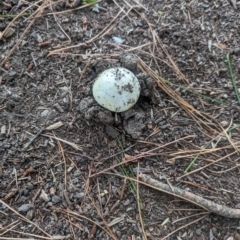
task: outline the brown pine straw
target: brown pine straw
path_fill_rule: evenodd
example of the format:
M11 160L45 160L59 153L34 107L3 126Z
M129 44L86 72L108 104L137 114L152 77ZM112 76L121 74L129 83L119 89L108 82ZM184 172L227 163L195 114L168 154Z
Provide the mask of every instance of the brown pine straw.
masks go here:
M85 46L90 43L93 42L98 39L101 38L109 32L114 26L113 24L116 20L122 11L123 10L120 10L110 23L98 34L89 40L83 43L82 43L75 45L70 46L63 48L58 49L49 52L48 56L59 54L64 54L64 51L76 48L83 46Z
M199 123L200 122L208 131L213 132L214 132L214 128L213 130L207 123L202 121L203 120L196 115L197 110L179 95L169 87L165 81L159 76L150 68L147 66L143 60L139 59L139 65L142 70L143 71L148 73L157 83L160 88L168 95L174 100L175 100L177 104L181 107L194 119Z
M162 145L158 145L158 147L151 149L145 152L143 152L135 156L127 158L126 160L109 167L99 172L92 174L89 178L95 177L97 175L108 172L108 171L117 167L123 165L127 163L137 161L135 160L141 159L148 156L154 156L159 154L157 153L152 153L157 150L164 149L164 148L177 142L183 140L190 138L193 138L197 136L193 135L190 135L188 136L187 136L180 138L168 143Z
M232 141L227 133L227 130L223 129L223 127L214 119L210 116L197 110L179 95L173 90L169 87L167 83L150 68L148 67L144 61L139 58L139 64L140 68L143 72L147 72L156 82L161 89L179 105L182 109L186 111L186 113L194 119L200 127L204 127L208 132L212 133L217 131L219 134L225 136L234 149L239 152L238 146L237 148L235 144L233 141ZM211 125L215 127L213 129Z
M19 45L26 34L33 24L34 24L35 20L33 18L20 37L17 41L13 48L11 49L9 53L5 58L0 64L0 67L3 66L13 53L15 50ZM43 4L30 16L40 16L42 12L46 6L47 2L43 2ZM19 15L14 18L12 22L10 22L10 23L4 31L3 34L5 33L8 28L12 25L17 18L21 16L24 11L19 14ZM36 3L42 2L42 1L43 0L39 1Z
M48 236L49 237L45 237L45 239L51 239L51 236L37 225L37 224L31 221L24 216L19 213L14 209L8 205L8 204L1 200L0 199L0 203L7 207L7 208L13 212L23 220L26 222L31 224L41 231L42 233Z
M169 238L170 236L179 231L182 229L184 229L189 226L193 224L198 222L203 219L207 216L207 214L189 223L184 225L173 231L166 236L160 239L160 240L164 240Z
M56 208L54 206L54 210L61 213L66 214L68 216L70 216L75 219L81 221L83 219L84 219L92 223L93 224L94 224L101 229L107 233L112 239L117 240L117 238L113 235L114 234L100 225L100 224L85 216L76 212L72 211L68 209L64 209Z
M30 5L30 6L26 8L15 17L8 25L4 30L0 36L0 41L6 32L16 20L22 16L25 12L34 6L38 6L36 5L44 0L40 0L38 1L32 5Z

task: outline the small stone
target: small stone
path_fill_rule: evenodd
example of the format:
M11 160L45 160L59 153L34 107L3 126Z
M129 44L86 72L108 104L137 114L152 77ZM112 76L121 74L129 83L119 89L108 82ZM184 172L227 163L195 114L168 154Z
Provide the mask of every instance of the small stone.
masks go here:
M93 104L94 103L94 99L90 98L92 97L88 97L83 99L82 99L79 105L79 109L81 113L85 113Z
M194 101L193 104L194 107L198 107L199 105L198 101Z
M21 195L26 196L28 196L29 192L29 190L28 189L24 189L21 191Z
M208 49L210 53L212 50L212 40L210 38L208 41Z
M41 191L40 198L46 202L49 202L50 200L50 199L45 191L42 189Z
M130 200L128 198L123 204L124 206L128 206L130 202Z
M151 233L154 229L151 225L148 229Z
M228 121L225 121L225 120L221 122L221 124L224 128L225 127L229 125Z
M26 218L30 220L33 218L33 209L30 209L27 213Z
M10 71L9 74L10 77L14 77L17 73L14 71Z
M74 177L78 177L82 174L80 170L78 168L74 173Z
M210 232L211 230L213 235L217 235L218 233L217 228L214 227L210 229Z
M100 111L99 113L98 111L97 117L98 117L100 121L106 124L113 124L114 122L114 117L113 119L112 115L110 111Z
M124 53L119 57L121 58L121 62L123 67L129 69L131 71L136 72L137 68L138 61L137 57L134 56L136 55L130 54L124 54Z
M150 124L147 125L148 129L152 129L153 128L152 124L148 123Z
M205 28L203 24L200 25L202 31L205 31Z
M45 117L49 114L49 110L45 109L47 110L42 111L40 115L42 116L40 117Z
M119 238L120 240L121 234L122 236L121 231L116 231L116 234Z
M75 194L75 198L78 200L82 200L84 196L84 192L80 192Z
M58 34L57 36L59 40L63 40L63 41L67 39L65 35L63 34Z
M186 231L182 234L181 238L185 238L187 236L187 232Z
M140 137L142 133L142 131L145 126L143 122L144 114L141 112L134 112L132 116L129 119L125 117L124 124L124 129L132 138L136 139ZM128 112L130 112L129 110Z
M69 22L69 18L66 17L62 19L62 23L68 23ZM74 3L76 2L75 0ZM74 7L76 7L75 5Z
M54 195L56 191L54 187L51 187L50 190L50 194L53 195Z
M90 108L85 112L85 114L84 115L87 120L89 120L93 118L94 118L96 112L100 110L96 107L94 106Z
M27 212L32 208L32 204L24 204L22 205L18 208L19 213L20 212Z
M122 38L113 36L112 39L113 39L115 43L120 44L122 44L124 41Z
M99 13L99 6L97 2L96 5L95 3L92 9L92 11Z
M105 131L107 134L109 136L113 138L115 138L119 136L119 134L113 127L106 125L105 127Z
M59 203L61 199L60 198L59 196L55 195L53 195L51 200L53 200L51 201L55 204Z
M6 125L3 125L1 128L1 135L5 135L6 133Z
M140 5L137 4L133 6L133 9L139 12L141 12L143 9L143 7L139 4Z
M37 35L36 31L34 31L31 33L31 37L32 37L37 40Z
M105 206L106 204L106 198L104 197L102 197L101 200L102 205Z
M202 231L200 228L198 229L196 229L196 235L199 236L201 235Z
M64 111L62 107L61 107L57 102L54 106L58 112L63 113Z
M108 190L104 189L106 190L103 190L104 195L108 194Z
M40 43L41 42L43 42L42 37L37 33L35 32L37 31L33 31L31 34L31 35L36 41Z

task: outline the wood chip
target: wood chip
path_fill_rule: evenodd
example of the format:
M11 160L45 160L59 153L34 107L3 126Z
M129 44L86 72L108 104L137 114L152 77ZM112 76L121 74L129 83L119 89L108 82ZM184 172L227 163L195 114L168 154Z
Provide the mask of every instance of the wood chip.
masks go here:
M108 226L110 227L124 220L125 219L125 215L121 215L123 216L116 218L109 223Z
M15 32L16 31L12 28L8 28L4 34L3 35L4 38L8 38L12 36Z
M59 128L64 125L61 121L58 122L53 124L47 127L46 130L53 130Z

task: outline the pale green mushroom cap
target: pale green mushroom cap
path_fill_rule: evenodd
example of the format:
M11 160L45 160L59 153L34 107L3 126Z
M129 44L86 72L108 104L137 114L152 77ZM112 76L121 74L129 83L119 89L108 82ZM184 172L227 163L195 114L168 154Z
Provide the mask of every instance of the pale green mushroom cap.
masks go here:
M108 69L102 72L95 80L93 87L93 95L98 104L107 109L113 112L122 112L128 110L133 107L138 100L140 93L140 84L137 78L132 72L127 69L119 67Z

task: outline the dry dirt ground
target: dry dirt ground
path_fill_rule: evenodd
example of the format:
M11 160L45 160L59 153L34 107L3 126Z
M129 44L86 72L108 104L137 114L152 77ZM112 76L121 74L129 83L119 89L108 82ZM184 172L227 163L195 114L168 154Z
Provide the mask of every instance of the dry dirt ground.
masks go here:
M118 240L151 239L229 239L240 239L240 192L239 167L240 99L238 95L240 84L240 1L232 0L201 1L147 0L100 1L95 8L83 6L80 1L70 2L43 0L0 0L0 7L0 148L0 239L114 239ZM154 87L148 96L142 96L132 110L116 116L112 113L106 113L116 121L105 123L95 108L90 118L81 111L81 100L90 96L93 81L102 69L121 65L120 56L131 53L138 58L138 73L145 74L154 82ZM154 187L152 179L163 185Z

